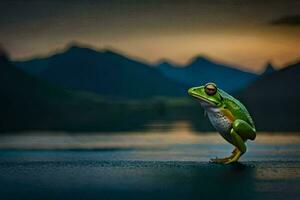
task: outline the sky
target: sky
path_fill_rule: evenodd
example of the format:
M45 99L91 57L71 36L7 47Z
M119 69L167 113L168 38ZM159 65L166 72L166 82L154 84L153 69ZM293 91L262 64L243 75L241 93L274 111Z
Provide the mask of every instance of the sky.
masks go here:
M251 1L243 0L202 0L192 1L186 0L182 1L174 0L115 0L103 1L81 0L68 1L48 0L2 0L0 6L0 43L14 60L22 60L51 53L64 48L70 43L75 41L98 49L113 48L131 57L151 63L156 63L163 59L167 59L176 64L183 65L189 62L196 56L206 56L218 62L230 64L245 70L257 72L262 71L267 62L271 62L278 68L300 60L300 0L255 0Z

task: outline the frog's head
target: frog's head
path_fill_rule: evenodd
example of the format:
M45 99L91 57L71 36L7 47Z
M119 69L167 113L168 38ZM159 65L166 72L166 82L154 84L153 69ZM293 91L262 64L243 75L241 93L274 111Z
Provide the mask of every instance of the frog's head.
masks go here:
M222 101L223 99L215 83L208 83L203 86L195 87L189 89L188 92L189 95L197 99L204 108L209 107L221 107L222 105Z

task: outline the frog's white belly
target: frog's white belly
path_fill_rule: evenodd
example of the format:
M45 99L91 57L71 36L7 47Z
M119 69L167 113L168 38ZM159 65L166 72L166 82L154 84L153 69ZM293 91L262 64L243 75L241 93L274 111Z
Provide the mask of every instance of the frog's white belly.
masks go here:
M227 117L218 109L212 109L207 112L209 118L212 124L215 128L221 135L224 139L231 143L232 141L232 137L231 139L230 133L232 126L232 121Z

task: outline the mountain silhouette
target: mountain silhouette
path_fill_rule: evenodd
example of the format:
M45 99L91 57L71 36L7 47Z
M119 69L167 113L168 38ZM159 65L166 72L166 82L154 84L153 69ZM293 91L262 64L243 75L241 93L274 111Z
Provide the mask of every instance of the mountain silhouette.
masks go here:
M263 76L271 74L276 71L273 65L271 64L273 63L268 62L266 66L265 65L265 69L261 75Z
M168 77L172 79L180 82L189 86L189 87L202 85L208 82L213 82L217 84L221 88L227 91L232 92L237 91L243 88L258 77L258 75L251 73L242 71L232 67L225 65L216 63L202 56L196 56L191 62L185 66L175 66L167 62L160 63L157 67Z
M67 102L72 102L70 96L63 90L54 87L35 78L28 75L13 65L5 54L0 54L0 107L1 111L0 116L0 131L13 130L26 129L26 128L30 129L34 127L39 128L45 126L51 126L61 116L58 110ZM48 118L53 118L52 122L46 119ZM35 123L37 118L39 123ZM58 111L57 113L52 112L54 111Z
M300 78L300 62L293 64L266 76L263 76L254 82L239 94L239 95L252 114L258 129L270 131L299 131L300 113L300 109L299 105L300 99L300 86L299 82Z
M66 88L94 92L104 96L122 98L147 98L157 96L182 96L186 94L184 85L177 82L166 77L157 69L137 61L132 60L115 52L107 50L103 51L98 51L91 49L78 46L72 46L63 52L46 58L35 59L24 62L15 62L16 65L27 72L51 83Z
M21 102L25 104L35 104L42 100L50 101L53 97L58 99L55 100L60 101L60 97L65 96L65 91L58 88L52 86L34 77L28 75L21 70L15 67L13 64L5 54L0 54L0 93L2 97L1 100L8 100L12 102L15 101Z
M111 101L111 98L107 98L92 93L75 90L67 90L53 85L34 76L27 74L30 73L43 77L44 73L48 75L50 69L58 63L65 59L66 55L79 51L81 56L83 51L92 57L91 53L99 56L99 52L88 49L73 47L66 52L58 54L46 59L52 60L48 65L42 66L43 70L25 72L17 67L7 58L6 53L0 50L0 132L27 130L53 130L76 131L102 131L141 130L150 120L165 120L170 121L179 119L189 121L193 124L192 126L198 130L210 130L211 126L206 126L205 120L199 116L201 110L199 106L189 101L178 101L174 98L165 100L159 99L150 100L146 99L140 99L143 101ZM259 131L299 131L300 111L298 104L300 97L299 93L300 85L296 82L300 80L300 64L299 62L282 69L258 78L251 84L237 94L239 98L246 105L253 117ZM63 67L62 73L71 75L77 71L72 69ZM107 51L105 52L100 52L100 55L107 54L115 56L119 59L120 55ZM198 59L197 63L211 62L210 61ZM45 61L45 59L34 60L36 62ZM100 67L101 74L106 67ZM76 58L77 62L81 64L80 59ZM84 62L86 62L86 56L84 56ZM197 71L199 67L193 67ZM53 59L51 58L58 56L58 58ZM76 70L78 66L74 64ZM70 57L74 58L74 54Z
M134 130L143 128L147 122L161 116L161 110L165 108L161 103L154 101L150 101L138 103L126 102L111 102L110 99L105 99L101 96L86 92L72 91L59 88L26 73L20 69L16 68L6 55L0 51L0 133L3 132L37 130L68 131L125 131Z

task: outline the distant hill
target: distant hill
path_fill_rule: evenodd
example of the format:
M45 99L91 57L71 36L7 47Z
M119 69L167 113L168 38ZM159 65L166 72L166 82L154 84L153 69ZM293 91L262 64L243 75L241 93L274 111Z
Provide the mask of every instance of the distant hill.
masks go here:
M288 66L285 68L263 76L248 87L239 94L243 102L245 103L252 114L255 122L256 122L258 130L279 131L299 131L300 113L300 109L299 105L300 99L300 83L299 85L300 77L300 62Z
M172 122L178 120L190 120L194 127L203 130L203 126L199 127L199 118L198 116L201 111L200 107L187 101L174 98L164 99L159 98L153 99L111 101L111 99L100 96L93 93L77 91L72 91L59 88L37 78L32 76L17 68L14 65L0 49L0 132L7 132L39 130L44 131L70 131L74 132L83 131L102 132L127 131L146 129L148 122L162 120Z
M56 85L66 88L94 92L105 96L121 98L147 98L157 96L185 96L187 87L175 81L165 77L160 71L143 63L132 60L126 57L111 51L98 51L87 48L76 46L72 46L64 52L49 57L31 60L24 62L15 62L16 66L31 74Z
M247 86L247 85L258 77L258 75L251 73L239 70L230 66L225 65L214 62L204 57L195 57L190 63L185 66L175 66L167 62L160 63L157 67L168 77L172 79L180 82L189 86L189 87L202 85L208 82L214 82L223 89L227 91L232 92L239 90Z
M7 56L2 54L0 57L0 117L0 131L12 130L39 128L45 126L52 126L60 116L59 111L64 102L69 101L71 104L71 98L65 91L51 86L33 77L29 76L19 69L18 69L8 60ZM39 119L37 124L33 125L36 121L36 119ZM48 118L54 119L52 121L46 120Z
M202 57L197 57L188 65L184 68L179 68L167 62L162 63L156 68L127 58L111 51L97 51L87 48L72 46L65 51L46 58L35 59L29 61L12 63L0 50L0 132L18 130L57 130L80 131L102 131L137 130L141 128L150 121L157 120L164 120L169 122L179 120L189 121L196 130L212 130L207 120L201 116L201 108L191 100L177 101L175 97L186 96L186 88L203 84L210 81L216 82L223 89L236 94L246 106L252 114L258 130L267 131L299 131L300 110L298 105L300 101L300 87L298 83L300 79L300 63L296 63L280 70L274 71L273 65L267 65L265 71L262 76L238 70L225 65L218 64ZM162 99L155 96L166 96L170 99ZM114 98L122 101L112 101Z
M132 115L141 116L145 110L138 110L120 103L111 104L105 101L99 96L92 94L69 91L55 87L27 74L13 65L9 60L6 55L0 53L0 132L31 130L52 130L75 131L105 131L126 130L134 128L138 128L143 125L147 117L133 118L127 116Z
M5 54L0 51L0 132L27 130L51 130L74 131L120 131L139 130L144 128L149 122L162 120L169 123L180 120L191 122L192 126L195 130L213 130L208 121L201 113L201 107L192 100L172 98L165 99L161 98L119 101L111 101L111 99L93 93L63 89L52 85L19 69L9 60ZM266 74L258 78L250 85L246 88L240 91L237 95L247 107L252 115L259 131L299 131L300 110L298 105L300 101L300 87L297 81L300 81L300 63L296 63L281 70ZM41 71L47 70L46 67ZM83 49L77 49L81 52Z
M52 86L34 77L28 75L21 70L15 67L5 54L1 54L0 57L0 89L1 101L6 100L12 103L16 101L21 104L27 105L31 104L33 105L38 104L42 101L49 102L55 101L60 102L62 98L68 97L68 94L63 90Z

